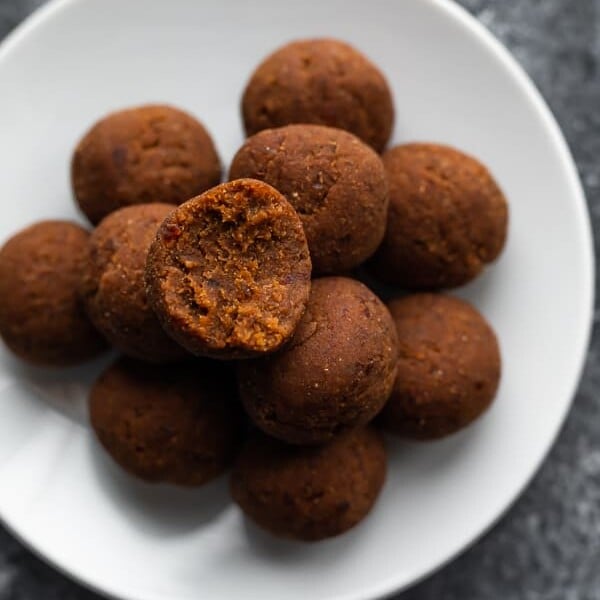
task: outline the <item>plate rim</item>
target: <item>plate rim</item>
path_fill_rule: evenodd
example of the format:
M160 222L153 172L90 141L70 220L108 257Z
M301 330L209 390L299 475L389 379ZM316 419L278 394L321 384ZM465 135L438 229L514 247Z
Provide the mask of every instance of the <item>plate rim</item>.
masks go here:
M444 560L422 569L407 580L399 576L380 581L365 593L359 591L332 597L328 600L372 600L388 598L418 584L453 561L470 548L504 518L534 479L554 446L567 418L578 390L586 363L594 322L596 262L593 231L587 200L574 158L564 135L552 111L536 85L518 61L494 34L474 16L453 0L422 0L446 16L490 51L493 57L514 81L540 118L558 154L574 200L571 209L576 211L576 221L579 234L577 242L582 266L584 292L580 297L581 327L577 333L579 350L567 400L562 405L560 415L544 449L534 461L528 475L515 488L498 514L446 556ZM110 582L101 582L71 566L63 565L47 549L41 550L32 538L23 532L17 525L9 522L0 511L0 524L20 543L35 556L69 579L100 595L118 600L149 600L147 595L113 589ZM17 25L0 43L0 64L8 58L13 50L50 19L59 17L62 11L86 0L48 0Z

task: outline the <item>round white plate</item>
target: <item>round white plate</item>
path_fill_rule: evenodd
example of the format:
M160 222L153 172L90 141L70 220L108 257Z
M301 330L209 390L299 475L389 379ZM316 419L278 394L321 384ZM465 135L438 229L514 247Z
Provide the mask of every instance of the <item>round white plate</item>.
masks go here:
M226 478L193 493L144 485L125 477L100 451L85 421L86 388L101 364L61 373L27 369L0 350L0 516L8 528L45 559L92 588L119 598L135 600L250 599L277 600L359 600L389 594L417 580L461 551L497 519L527 484L550 447L567 412L584 359L592 316L593 254L586 206L574 165L555 122L534 87L504 49L463 10L444 0L309 0L294 3L277 0L232 1L158 0L55 0L33 16L0 49L0 195L2 202L0 240L31 221L48 217L79 218L71 199L68 177L69 156L79 136L96 118L113 109L145 102L166 102L181 106L200 117L214 135L226 165L242 140L239 97L251 70L265 54L290 39L306 36L335 36L353 42L383 68L394 89L397 111L394 141L431 140L453 144L477 156L490 166L511 201L510 241L500 261L461 294L472 300L497 328L504 357L503 382L494 408L471 429L446 441L428 445L392 444L389 478L377 507L363 524L342 538L309 546L271 539L248 524L227 498Z

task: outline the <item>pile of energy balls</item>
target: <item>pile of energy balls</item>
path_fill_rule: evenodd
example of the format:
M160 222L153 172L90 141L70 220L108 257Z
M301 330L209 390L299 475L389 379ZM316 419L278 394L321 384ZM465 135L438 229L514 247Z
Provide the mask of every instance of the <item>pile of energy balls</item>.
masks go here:
M225 184L212 138L198 120L174 107L151 105L115 112L98 121L79 142L72 160L72 183L77 204L95 228L91 232L72 222L44 220L15 234L0 251L0 332L7 346L27 363L62 367L88 360L112 347L122 354L96 381L89 396L90 423L104 449L128 472L143 479L185 486L200 486L233 466L230 487L233 499L252 521L275 535L313 541L341 534L366 517L386 480L386 453L380 429L404 438L430 441L453 433L472 423L491 404L499 384L501 359L496 336L484 317L465 301L438 292L471 282L502 250L507 233L508 203L487 168L456 148L417 142L385 149L393 127L394 109L389 86L379 69L353 47L330 38L291 42L263 60L246 84L241 109L248 137L233 159ZM360 279L365 274L400 291L387 306Z

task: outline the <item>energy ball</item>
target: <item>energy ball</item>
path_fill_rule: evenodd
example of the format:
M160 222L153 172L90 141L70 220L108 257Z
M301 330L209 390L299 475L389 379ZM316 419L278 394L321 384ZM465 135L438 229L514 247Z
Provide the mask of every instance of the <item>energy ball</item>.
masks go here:
M38 365L55 366L67 366L83 362L99 354L106 349L106 344L86 316L78 296L78 286L87 264L88 244L89 233L77 224L63 221L42 221L19 232L7 241L0 251L0 334L9 349L25 361Z
M107 369L95 383L90 393L89 406L92 427L103 447L120 466L134 476L152 482L165 482L182 486L199 486L223 473L235 456L243 434L243 419L231 378L224 366L207 361L172 365L151 365L123 357Z
M398 342L393 321L386 307L366 286L355 280L339 277L314 279L307 309L290 343L278 354L238 364L238 382L242 401L253 422L267 434L291 444L318 444L326 442L344 431L364 426L382 409L392 390L396 372Z
M386 451L380 435L372 428L362 428L346 433L325 446L308 447L290 446L258 433L248 441L238 457L231 476L231 492L234 500L246 515L260 527L278 536L307 541L316 541L342 534L359 523L368 514L375 502L385 481L386 471Z
M383 150L391 134L394 118L393 100L387 81L379 69L362 54L346 43L332 39L310 39L292 42L279 49L265 59L253 73L244 91L242 102L242 114L247 134L252 135L264 129L296 123L307 123L331 126L350 131L379 152Z
M136 204L158 202L180 204L220 182L221 166L213 141L203 125L187 113L169 106L149 105L112 113L97 122L85 135L74 152L71 168L72 185L77 203L92 223L96 224L106 215L122 207Z
M178 207L163 222L149 251L146 268L146 282L149 299L165 330L180 344L194 354L223 359L248 358L277 350L290 339L305 309L309 297L311 265L306 239L300 219L285 197L272 187L262 182L250 179L240 179L216 187Z
M188 354L165 333L147 300L144 276L147 254L159 226L174 207L169 204L153 203L122 208L105 217L91 235L89 264L83 277L80 290L86 311L93 323L109 342L124 354L143 360L154 362L167 362L181 359Z
M458 287L477 277L487 263L494 261L503 249L507 233L508 211L506 199L487 168L475 159L452 148L433 144L409 144L395 147L384 154L383 162L387 172L390 189L390 201L387 228L383 243L374 257L371 265L374 275L385 282L398 285L406 289L422 290Z
M482 315L467 302L450 296L430 294L417 294L390 302L389 307L397 328L399 341L398 371L392 394L380 417L384 428L402 437L423 440L440 438L456 432L470 424L487 409L495 397L501 373L501 356L495 333Z
M291 125L280 128L264 130L248 139L235 156L230 169L230 178L250 177L265 181L283 193L300 215L307 238L315 273L339 273L354 268L374 253L384 237L388 205L388 191L385 171L380 157L369 147L352 134L338 129L316 125Z

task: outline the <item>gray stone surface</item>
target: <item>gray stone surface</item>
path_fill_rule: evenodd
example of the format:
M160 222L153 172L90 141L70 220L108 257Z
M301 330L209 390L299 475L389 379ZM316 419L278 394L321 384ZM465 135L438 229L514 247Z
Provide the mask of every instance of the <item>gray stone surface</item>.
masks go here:
M556 445L529 489L502 521L478 543L454 562L424 582L397 597L403 600L600 600L600 378L600 338L598 325L600 314L597 310L593 340L583 380L572 411ZM600 226L600 0L459 0L462 4L488 27L509 47L537 84L555 112L573 151L585 186L596 231ZM0 528L0 600L85 600L97 598L43 564ZM40 0L0 0L0 39L42 1Z

